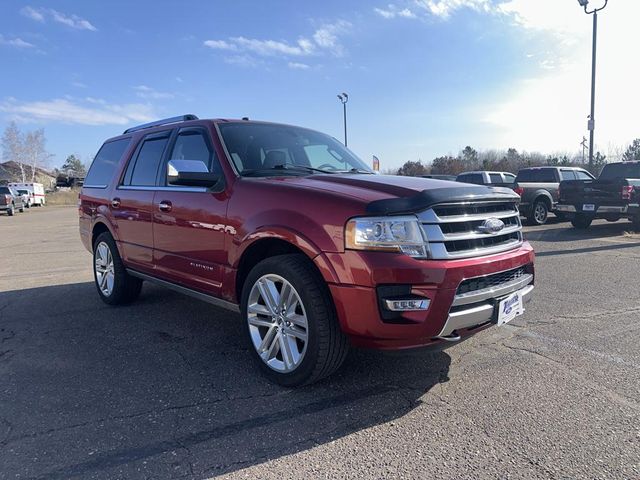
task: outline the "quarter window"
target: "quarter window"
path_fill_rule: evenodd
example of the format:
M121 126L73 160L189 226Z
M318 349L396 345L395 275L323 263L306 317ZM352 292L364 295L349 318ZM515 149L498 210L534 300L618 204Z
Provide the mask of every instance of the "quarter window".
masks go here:
M575 180L575 175L573 171L571 170L561 170L561 180Z
M102 146L92 163L84 182L84 187L89 187L94 186L105 187L109 184L118 165L125 151L128 147L130 143L130 137L106 143Z

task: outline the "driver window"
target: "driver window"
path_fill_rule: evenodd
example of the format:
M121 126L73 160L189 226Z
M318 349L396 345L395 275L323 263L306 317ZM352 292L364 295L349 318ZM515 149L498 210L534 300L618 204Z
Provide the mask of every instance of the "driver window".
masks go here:
M210 147L204 133L200 131L187 131L179 134L175 142L170 158L170 160L198 160L204 162L210 172L221 174L221 169L214 150Z
M330 150L327 145L307 145L303 147L311 167L318 168L322 167L323 168L332 167L337 170L344 170L349 168L346 163L336 151Z

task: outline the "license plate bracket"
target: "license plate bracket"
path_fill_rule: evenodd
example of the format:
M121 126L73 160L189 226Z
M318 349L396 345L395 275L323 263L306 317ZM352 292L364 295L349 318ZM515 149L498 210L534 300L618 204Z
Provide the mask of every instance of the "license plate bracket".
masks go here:
M521 289L505 297L498 299L496 303L497 311L497 325L500 326L510 322L518 316L522 315L524 312L524 305L522 291Z

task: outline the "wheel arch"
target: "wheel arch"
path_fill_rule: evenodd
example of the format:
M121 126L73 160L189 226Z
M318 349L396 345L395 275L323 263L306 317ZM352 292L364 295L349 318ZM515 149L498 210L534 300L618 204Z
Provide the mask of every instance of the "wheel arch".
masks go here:
M261 261L274 256L288 254L299 254L305 256L318 275L326 281L332 281L335 277L335 273L320 254L313 249L305 248L309 245L301 245L294 240L276 235L267 237L261 236L248 244L242 251L238 258L236 265L236 272L234 290L235 297L238 302L240 301L245 280L253 267Z

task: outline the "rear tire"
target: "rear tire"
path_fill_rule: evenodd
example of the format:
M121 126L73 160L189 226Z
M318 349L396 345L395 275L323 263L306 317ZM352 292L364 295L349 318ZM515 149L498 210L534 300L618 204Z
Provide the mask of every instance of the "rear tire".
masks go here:
M549 210L549 208L544 200L536 200L533 205L531 212L528 218L529 223L533 225L543 225L547 222Z
M93 250L93 267L95 284L99 295L102 301L110 305L120 305L130 303L136 299L140 293L143 281L128 274L119 254L116 244L111 234L107 232L103 232L95 239Z
M283 386L290 387L313 383L335 372L341 365L346 357L349 347L347 338L340 329L331 295L324 280L305 256L298 254L288 254L268 258L257 264L250 272L243 286L241 301L241 311L251 354L265 376L270 380Z
M587 217L583 215L577 214L571 221L573 227L577 229L584 230L589 228L593 220L592 218Z
M24 203L21 208L19 210L20 213L24 213L25 212L25 208Z

